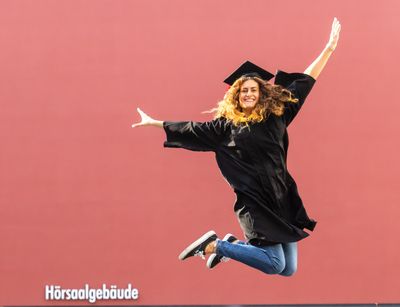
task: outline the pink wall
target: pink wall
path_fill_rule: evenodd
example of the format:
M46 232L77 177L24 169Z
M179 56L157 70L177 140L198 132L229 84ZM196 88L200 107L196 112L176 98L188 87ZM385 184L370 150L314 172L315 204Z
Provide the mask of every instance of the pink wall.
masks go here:
M135 304L240 304L400 302L400 248L399 243L400 189L398 154L400 146L399 102L397 90L399 63L400 2L396 0L376 1L186 1L182 0L134 1L2 0L0 4L0 141L0 304L55 304L44 299L44 284L57 284L65 287L98 286L104 283L122 286L131 283L140 290L140 298ZM302 71L315 59L326 43L334 15L342 22L341 38L336 52L321 75L303 110L290 129L289 167L297 182L308 211L319 223L314 233L300 244L299 271L293 278L268 276L232 261L210 272L198 258L179 263L177 256L187 243L211 228L222 235L226 232L241 234L233 212L234 195L221 176L211 153L193 153L181 150L163 149L164 132L155 128L130 129L131 124L138 120L137 105L156 118L168 120L209 120L201 111L212 108L222 97L226 88L221 81L240 63L248 59L270 70ZM133 304L119 301L98 304Z

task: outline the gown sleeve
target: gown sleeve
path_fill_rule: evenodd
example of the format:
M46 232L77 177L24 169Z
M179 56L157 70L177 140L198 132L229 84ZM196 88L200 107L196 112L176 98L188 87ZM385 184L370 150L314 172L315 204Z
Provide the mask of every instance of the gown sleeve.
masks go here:
M275 80L275 84L281 85L292 93L299 101L296 103L287 103L285 107L284 118L287 126L290 124L297 114L304 103L314 84L316 80L310 76L306 74L300 73L287 73L278 69Z
M178 122L164 121L163 127L166 133L166 140L163 147L182 148L194 151L216 151L224 135L226 127L225 121L221 118L206 122L200 122L186 121Z

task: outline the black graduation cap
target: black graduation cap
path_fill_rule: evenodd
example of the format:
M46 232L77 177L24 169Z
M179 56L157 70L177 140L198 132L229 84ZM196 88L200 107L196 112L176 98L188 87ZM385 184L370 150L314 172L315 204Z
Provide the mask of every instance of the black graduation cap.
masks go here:
M275 76L262 68L254 64L249 61L246 61L228 77L223 81L229 85L232 85L237 79L244 75L255 76L259 77L264 80L268 81L274 77Z

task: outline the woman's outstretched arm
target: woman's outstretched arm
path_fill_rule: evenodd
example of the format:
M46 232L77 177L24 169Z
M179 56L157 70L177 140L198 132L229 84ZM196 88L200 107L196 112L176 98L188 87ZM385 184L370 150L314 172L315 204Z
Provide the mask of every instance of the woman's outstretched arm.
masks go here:
M332 29L330 34L330 38L326 46L322 52L318 57L304 72L304 73L309 75L315 79L317 79L319 75L325 66L329 58L335 49L336 48L339 37L341 26L339 22L335 17L332 25Z
M141 117L141 122L137 123L132 125L132 128L140 126L154 126L158 127L163 128L163 121L153 119L145 113L139 108L137 108L137 110Z
M155 120L142 111L141 109L137 108L137 110L141 117L141 121L132 125L132 128L143 126L153 126L165 129L167 139L164 143L164 147L184 148L189 150L198 151L215 151L224 135L226 126L225 125L225 121L221 118L212 120L207 122L182 121L176 122Z

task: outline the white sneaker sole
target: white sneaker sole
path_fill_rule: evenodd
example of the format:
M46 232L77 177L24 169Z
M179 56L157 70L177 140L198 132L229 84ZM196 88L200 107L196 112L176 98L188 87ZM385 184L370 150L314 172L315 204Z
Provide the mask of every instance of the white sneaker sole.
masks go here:
M206 233L201 237L188 246L178 257L180 260L184 260L189 253L193 251L194 247L195 248L202 243L212 236L217 234L213 231L211 230Z
M222 240L223 241L227 241L229 237L232 237L230 236L234 237L233 234L229 233L227 234L226 234Z

